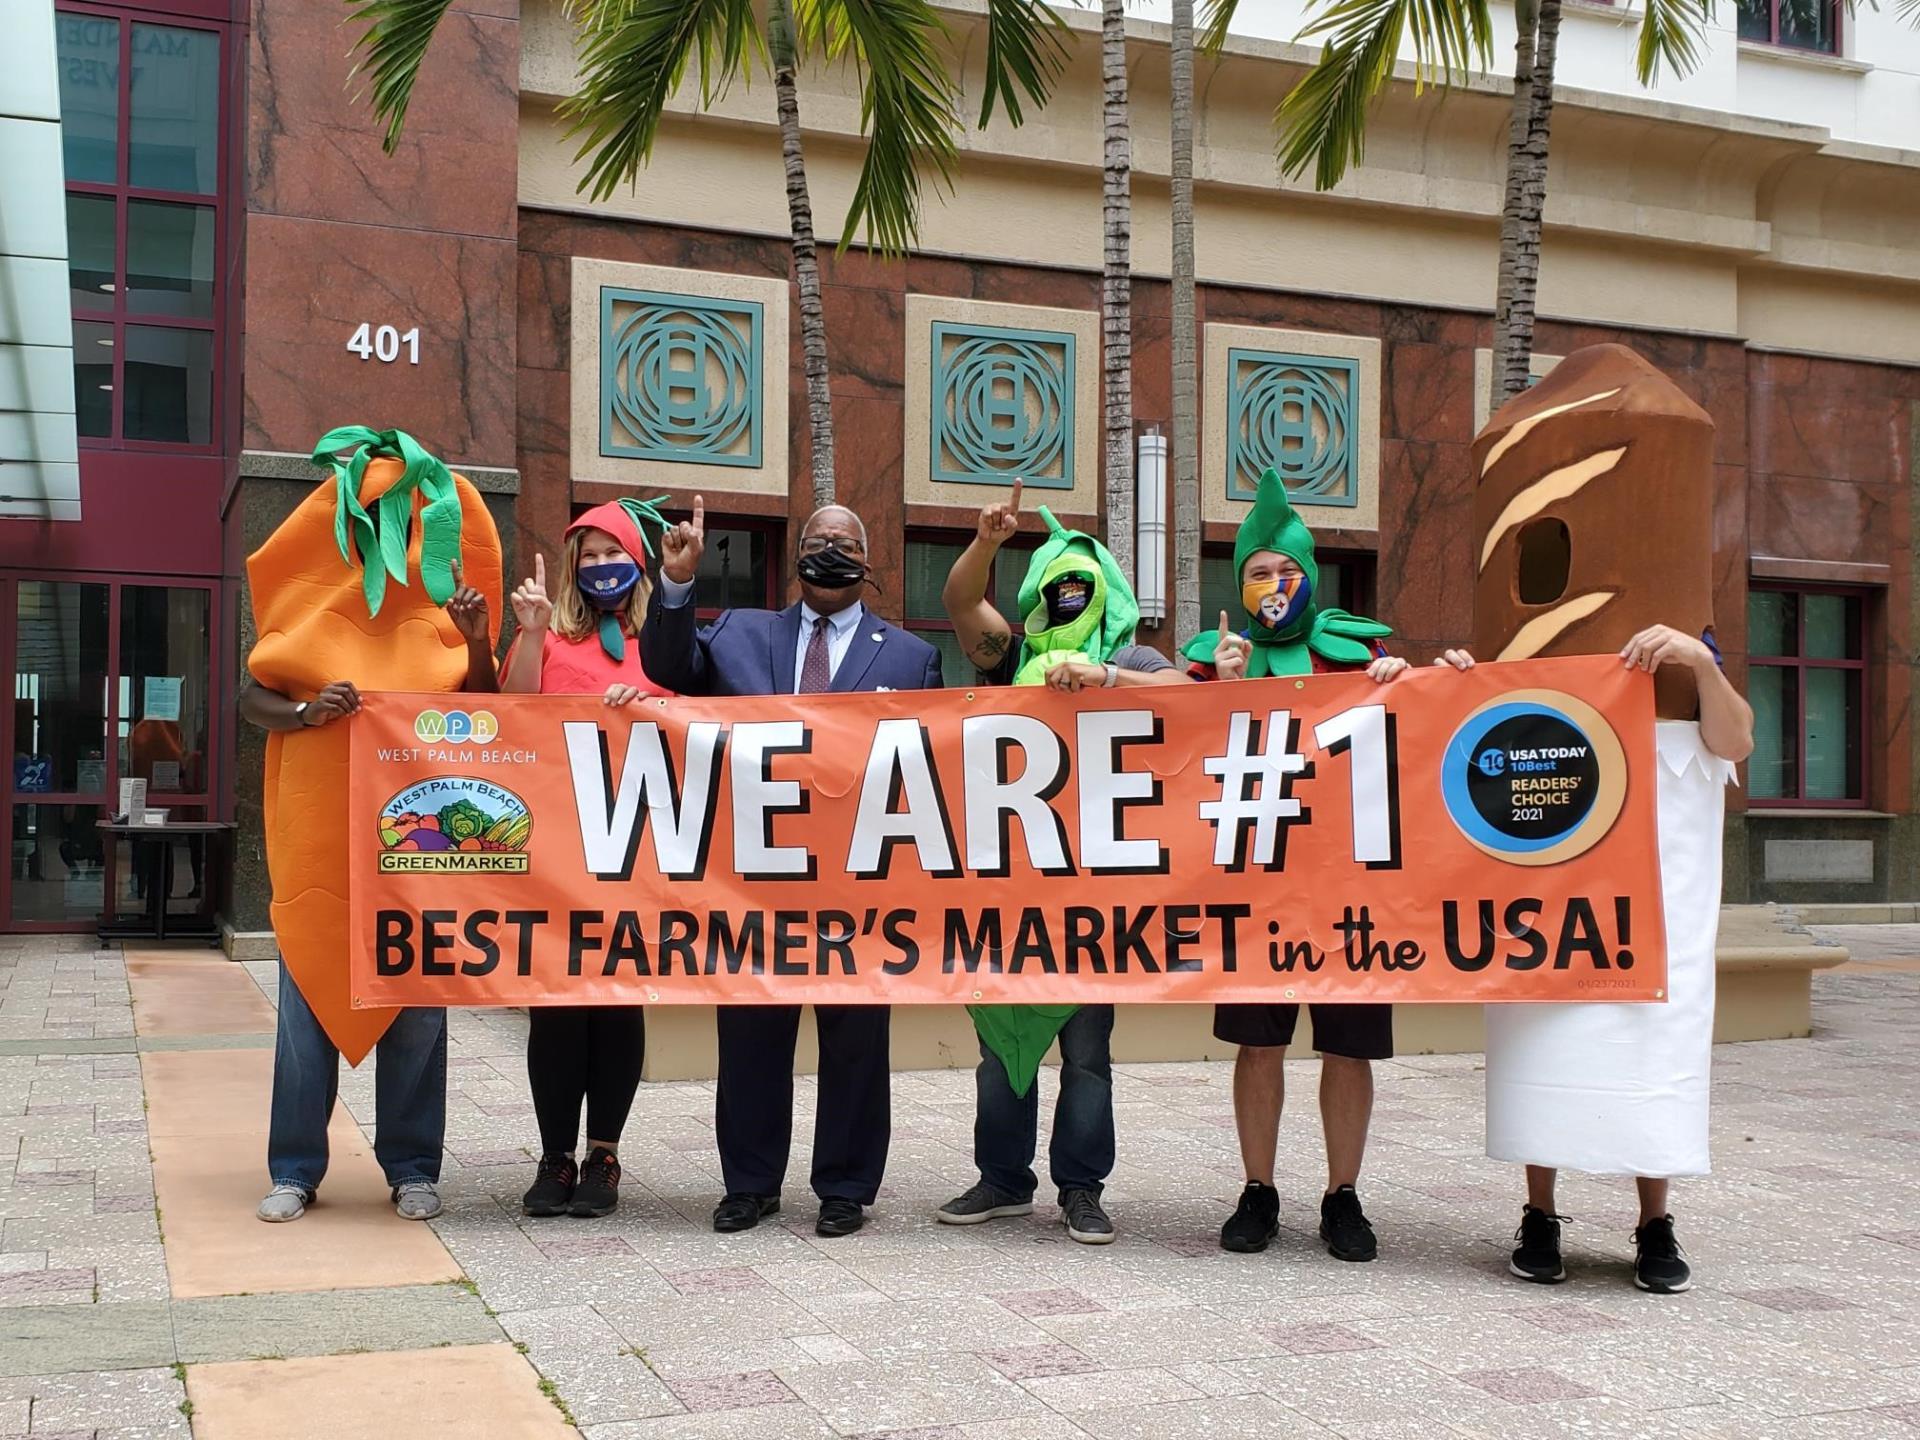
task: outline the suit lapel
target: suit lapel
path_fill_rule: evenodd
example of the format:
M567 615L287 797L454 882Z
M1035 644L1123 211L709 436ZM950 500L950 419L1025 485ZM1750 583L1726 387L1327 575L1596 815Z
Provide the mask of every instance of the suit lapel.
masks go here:
M886 623L869 611L863 611L848 650L833 678L830 689L835 692L850 692L858 689L878 655L885 647Z
M770 658L771 673L774 679L774 693L784 695L796 693L795 660L801 625L801 608L797 602L778 613L769 629L771 652Z

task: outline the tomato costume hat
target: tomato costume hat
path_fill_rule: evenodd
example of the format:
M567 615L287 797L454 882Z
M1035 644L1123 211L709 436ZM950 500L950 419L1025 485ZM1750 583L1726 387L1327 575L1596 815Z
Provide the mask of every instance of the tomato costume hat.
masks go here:
M1248 678L1311 673L1314 654L1338 665L1366 665L1380 653L1376 643L1392 634L1390 626L1334 608L1320 606L1315 600L1293 624L1278 632L1256 624L1243 633L1253 642L1246 673ZM1278 553L1294 561L1304 573L1313 595L1318 593L1319 575L1312 533L1291 505L1278 471L1268 467L1261 475L1253 505L1237 531L1234 554L1234 584L1240 586L1248 558L1262 552ZM1212 664L1221 632L1210 630L1198 634L1181 651L1188 660Z

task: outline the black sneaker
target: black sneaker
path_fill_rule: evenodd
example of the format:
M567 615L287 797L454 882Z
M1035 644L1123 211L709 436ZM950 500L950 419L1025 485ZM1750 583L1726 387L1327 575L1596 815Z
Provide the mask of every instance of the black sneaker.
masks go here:
M582 1168L572 1196L570 1214L577 1218L598 1218L612 1213L618 1203L618 1186L622 1170L614 1153L603 1147L594 1147Z
M998 1218L1027 1216L1033 1212L1032 1198L1022 1199L1002 1191L982 1180L954 1199L941 1206L934 1215L939 1223L954 1225L974 1225Z
M544 1154L539 1161L536 1181L523 1196L522 1211L528 1217L550 1217L565 1214L572 1200L578 1176L577 1166L573 1157L563 1154Z
M1634 1233L1636 1252L1633 1281L1638 1289L1657 1294L1681 1293L1691 1288L1692 1281L1690 1268L1675 1237L1672 1217L1668 1215L1644 1223Z
M1377 1255L1377 1243L1372 1227L1365 1217L1355 1189L1350 1184L1323 1196L1319 1233L1332 1256L1344 1261L1365 1262L1374 1260Z
M1564 1218L1529 1205L1523 1208L1522 1221L1514 1236L1517 1246L1511 1254L1509 1268L1514 1275L1535 1283L1556 1284L1565 1279L1560 1240Z
M1220 1230L1220 1245L1225 1250L1238 1253L1257 1253L1263 1251L1277 1234L1278 1194L1274 1187L1255 1181L1249 1181L1244 1188L1235 1212Z
M1111 1244L1115 1238L1114 1226L1091 1190L1077 1189L1064 1192L1061 1197L1061 1208L1064 1222L1070 1237L1077 1242L1092 1245Z

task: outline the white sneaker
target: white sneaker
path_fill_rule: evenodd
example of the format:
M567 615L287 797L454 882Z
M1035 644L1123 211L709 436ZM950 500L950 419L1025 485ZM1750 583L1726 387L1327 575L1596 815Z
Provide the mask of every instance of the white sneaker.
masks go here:
M392 1192L397 1214L404 1219L425 1221L438 1216L444 1207L433 1182L418 1180L403 1183Z
M258 1206L256 1213L260 1220L271 1223L282 1223L294 1221L302 1217L311 1198L310 1194L299 1186L282 1184L274 1187Z

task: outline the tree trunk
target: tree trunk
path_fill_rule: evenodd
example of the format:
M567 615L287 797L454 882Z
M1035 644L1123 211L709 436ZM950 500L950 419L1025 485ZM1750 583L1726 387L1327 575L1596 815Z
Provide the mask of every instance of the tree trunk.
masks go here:
M1173 615L1175 644L1182 643L1200 631L1201 530L1197 405L1197 355L1193 188L1193 0L1174 0L1172 7L1171 74L1171 312L1173 548Z
M798 295L806 381L813 501L815 508L835 503L834 435L827 344L815 234L804 164L797 95L797 57L786 0L775 0L769 15L770 42L790 220L794 275ZM784 443L785 437L768 437L770 443Z
M1101 302L1105 501L1105 539L1123 574L1135 581L1134 449L1131 377L1131 148L1123 0L1103 0L1102 57L1104 150L1103 159L1103 281Z
M1514 86L1494 328L1490 410L1495 410L1530 385L1543 210L1546 193L1554 72L1561 15L1561 0L1538 0L1536 21L1530 4L1520 6Z

